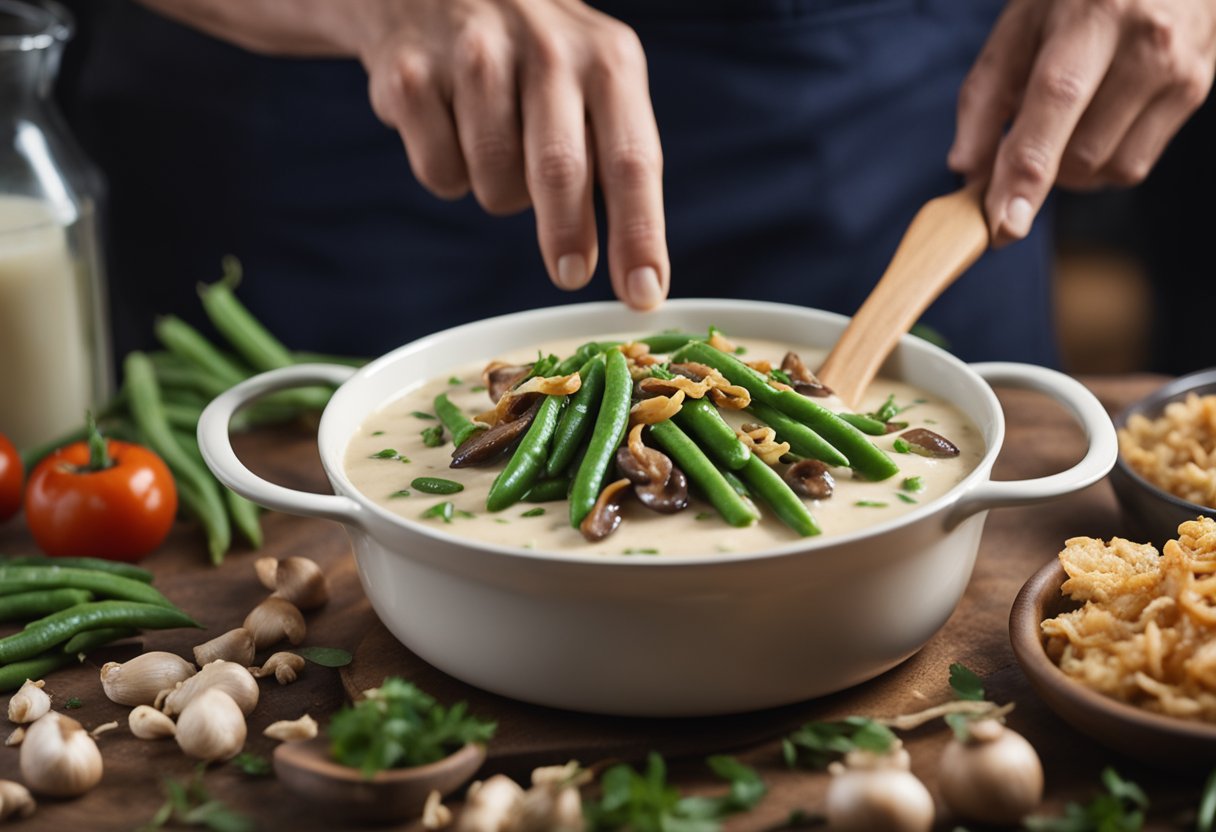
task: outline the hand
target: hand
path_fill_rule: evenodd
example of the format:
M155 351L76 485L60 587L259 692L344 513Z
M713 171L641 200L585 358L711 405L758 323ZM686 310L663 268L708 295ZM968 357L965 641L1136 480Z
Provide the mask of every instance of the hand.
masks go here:
M1145 178L1171 138L1209 94L1216 64L1216 3L1211 0L1010 0L960 91L956 137L947 159L951 168L972 178L989 179L985 207L995 245L1024 237L1054 182L1077 190L1138 183Z
M592 189L599 182L607 212L608 258L614 293L629 305L643 310L661 304L670 281L661 188L662 155L649 95L645 57L635 33L625 25L575 0L379 0L375 25L367 26L359 54L369 74L371 103L379 118L400 132L414 174L425 187L444 199L458 199L470 191L490 214L509 214L534 206L540 247L551 279L563 289L578 289L587 283L599 258Z

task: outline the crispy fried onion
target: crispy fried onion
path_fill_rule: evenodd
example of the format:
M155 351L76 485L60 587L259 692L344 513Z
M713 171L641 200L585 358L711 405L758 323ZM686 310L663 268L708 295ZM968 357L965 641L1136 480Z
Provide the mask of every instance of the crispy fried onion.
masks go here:
M790 449L790 444L786 442L776 442L776 432L770 427L753 423L746 423L736 432L736 436L757 456L768 465L775 465Z
M697 382L708 382L710 386L709 395L715 404L724 409L739 410L748 406L751 401L750 393L743 387L731 384L717 368L694 362L669 364L669 369L672 373L689 378Z
M482 385L486 387L491 401L497 402L506 391L529 372L528 366L515 365L499 360L493 360L486 365L481 374Z
M636 384L639 395L646 397L665 395L669 396L681 390L688 398L695 399L703 398L713 387L712 381L707 378L697 381L682 375L677 375L671 379L667 379L651 376L642 379Z
M473 421L492 427L502 421L509 421L527 408L538 395L571 395L579 390L581 383L581 378L577 372L566 376L533 377L503 394L493 409L477 416Z
M580 523L579 528L585 539L591 542L601 540L613 532L621 524L621 501L627 497L632 483L628 478L621 478L604 487L591 510Z
M745 362L748 366L760 373L767 376L772 371L773 367L772 362L761 358L760 360L756 360Z
M672 465L671 459L661 452L647 446L643 443L642 436L644 424L638 423L632 427L628 434L627 446L629 453L637 465L645 474L649 481L662 483L667 481L671 473Z
M718 350L730 354L735 354L738 346L732 342L718 331L713 331L708 341L708 344Z
M644 342L630 342L620 346L619 349L629 361L638 366L647 367L659 363L659 359L650 354L650 346Z
M684 390L676 390L671 396L656 396L644 399L632 407L630 414L630 425L636 425L642 424L646 425L655 424L672 418L680 411L685 395Z

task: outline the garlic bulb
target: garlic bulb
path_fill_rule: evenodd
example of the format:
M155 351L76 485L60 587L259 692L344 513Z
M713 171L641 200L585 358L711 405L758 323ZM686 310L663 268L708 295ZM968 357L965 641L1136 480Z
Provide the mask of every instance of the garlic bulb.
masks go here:
M318 730L318 723L309 715L305 715L295 720L281 720L273 723L263 730L263 735L269 738L284 741L293 741L311 739L317 736Z
M500 832L517 810L517 806L523 795L523 790L514 780L500 774L483 781L476 782L469 787L464 807L459 816L455 832Z
M255 647L252 634L243 628L236 628L193 648L193 653L196 664L200 667L215 661L224 660L243 665L251 665L255 654Z
M292 683L298 678L298 674L305 666L306 660L298 654L287 652L277 652L270 656L261 668L253 667L248 668L251 674L258 679L273 675L281 685Z
M162 699L158 696L157 706L168 716L182 714L190 702L206 690L214 688L224 691L235 701L243 714L248 715L256 706L259 699L258 683L244 666L223 660L207 664L194 676L178 684L174 690L168 692Z
M131 733L138 738L150 740L175 736L176 728L172 719L149 705L141 705L132 710L128 718L128 723Z
M7 747L12 747L20 745L25 736L25 728L22 726L18 726L5 740L4 745Z
M826 795L826 813L830 828L836 832L871 832L878 829L887 832L929 832L934 821L934 802L926 787L910 772L910 759L906 750L897 745L889 753L879 754L858 750L847 753L844 763L833 763L829 769L833 776Z
M240 752L244 745L247 732L245 717L238 705L228 693L217 687L210 687L191 699L178 719L175 736L178 744L187 756L206 761L227 760Z
M301 610L315 609L327 603L329 593L327 581L319 566L309 558L292 556L277 561L272 558L263 558L254 563L260 583L273 591L273 596L285 599Z
M40 718L50 710L51 704L50 696L43 690L44 680L33 681L26 679L23 685L10 699L8 706L8 717L10 721L21 724L33 722Z
M428 794L423 810L421 821L422 828L429 830L441 829L449 825L452 820L452 811L442 803L443 795L437 790L431 790Z
M272 596L266 599L251 611L244 620L243 627L252 634L256 649L260 650L277 643L286 637L294 646L302 641L306 632L306 627L302 613L296 606L282 598Z
M24 786L13 781L0 780L0 822L12 817L26 818L32 815L36 808L36 804L28 789Z
M585 824L579 787L590 780L591 774L583 769L575 760L564 765L542 767L533 770L531 777L532 785L515 805L515 810L506 828L513 832L583 832Z
M968 725L968 738L965 742L955 738L946 747L940 760L939 785L944 802L961 818L992 825L1013 826L1037 807L1041 801L1044 785L1042 764L1032 745L1023 737L995 720L974 721Z
M79 796L100 783L103 771L102 757L96 743L76 720L52 711L29 726L20 748L20 770L27 786L34 792L59 797Z
M194 676L197 671L191 663L176 654L160 651L153 651L137 656L125 663L109 662L102 667L100 673L101 682L106 695L114 703L131 706L153 703L161 691L174 688L179 683Z

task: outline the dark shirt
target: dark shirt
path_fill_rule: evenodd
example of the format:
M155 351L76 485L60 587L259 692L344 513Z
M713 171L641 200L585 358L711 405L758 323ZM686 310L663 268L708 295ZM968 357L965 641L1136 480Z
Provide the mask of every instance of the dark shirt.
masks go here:
M611 292L603 262L588 290L568 294L550 285L539 256L532 212L504 219L487 216L471 197L448 204L423 191L409 171L398 136L375 119L368 102L366 73L356 61L279 59L250 54L119 0L89 7L91 36L69 108L82 143L109 179L108 250L117 353L150 344L153 315L170 311L201 324L194 284L217 277L222 255L238 255L247 275L239 293L263 321L293 348L372 355L450 325L524 308L608 298ZM653 100L665 154L664 184L674 296L753 297L852 313L874 285L919 204L958 185L944 163L953 134L957 89L1001 7L999 0L606 0L598 5L634 26L647 51ZM987 256L931 309L925 318L965 360L1001 359L1056 363L1049 305L1048 240L1039 231L1028 240Z

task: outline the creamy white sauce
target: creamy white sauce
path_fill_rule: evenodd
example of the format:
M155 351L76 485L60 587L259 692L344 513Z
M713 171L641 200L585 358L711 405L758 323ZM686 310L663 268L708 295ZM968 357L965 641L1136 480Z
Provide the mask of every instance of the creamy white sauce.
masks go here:
M731 527L706 503L693 497L687 510L671 515L658 514L629 499L625 502L621 526L605 540L590 544L570 525L567 502L519 503L497 514L486 511L485 502L491 483L506 464L507 456L485 467L449 468L453 444L445 430L445 444L431 449L424 444L421 432L440 422L414 414L434 414L433 399L442 392L469 416L487 411L492 405L479 380L484 364L459 367L410 390L368 417L351 439L345 453L345 468L353 484L377 505L403 517L430 524L453 535L503 545L562 552L674 556L753 551L787 544L801 538L760 503L761 520L748 528ZM958 409L910 385L879 377L871 385L857 412L873 412L893 393L897 404L909 407L895 419L934 431L953 442L961 451L959 457L939 459L892 451L900 432L869 438L899 465L901 473L877 483L854 477L848 468L831 468L836 484L834 494L827 500L805 500L825 535L843 534L903 515L949 491L977 466L985 451L981 433ZM778 366L787 349L794 349L810 367L818 366L824 354L821 350L737 337L734 341L746 348L745 361L766 359ZM429 495L410 487L415 477L439 477L462 483L464 490L453 495ZM451 501L456 511L450 523L422 515L442 502ZM562 356L573 354L580 341L545 343L539 349ZM536 359L536 348L496 357L516 364ZM837 412L847 409L841 401L833 397L814 400ZM908 478L919 478L924 487L914 493L902 487ZM745 422L749 415L723 412L730 422ZM400 459L375 457L387 448L399 452ZM628 340L607 335L599 340ZM605 482L617 478L612 469Z

